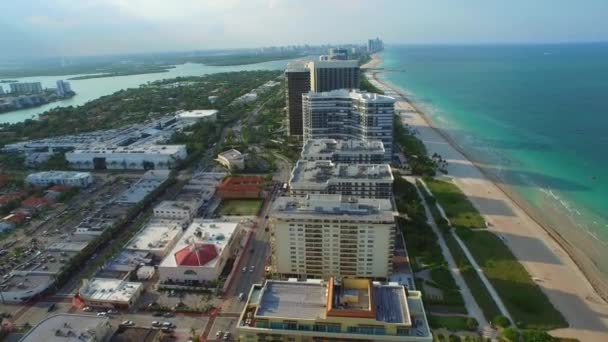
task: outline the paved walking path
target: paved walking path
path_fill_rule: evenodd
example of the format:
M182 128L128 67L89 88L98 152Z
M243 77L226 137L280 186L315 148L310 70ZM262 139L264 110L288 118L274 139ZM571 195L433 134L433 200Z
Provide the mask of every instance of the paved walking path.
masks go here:
M485 275L485 274L468 249L467 247L456 233L453 227L450 232L461 248L469 261L481 279L488 291L500 310L502 315L508 318L511 322L515 322L512 318L502 300L495 290L494 288ZM436 206L443 218L447 221L449 226L452 227L450 221L445 212L441 206L438 201L434 201ZM432 195L432 193L424 181L421 178L420 181L424 188L427 193Z
M416 187L418 194L422 201L429 224L438 238L438 243L450 270L461 292L468 314L473 317L478 321L480 330L488 337L493 337L493 330L480 309L468 287L448 247L447 246L441 233L435 222L429 207L418 187ZM403 177L414 185L416 180L412 177Z

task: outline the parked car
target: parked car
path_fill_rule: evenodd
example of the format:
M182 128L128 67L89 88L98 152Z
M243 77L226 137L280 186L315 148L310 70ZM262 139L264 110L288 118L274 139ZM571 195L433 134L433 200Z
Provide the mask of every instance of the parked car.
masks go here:
M216 339L217 339L221 338L222 334L222 331L220 330L218 330L215 335Z
M109 310L107 310L107 314L118 314L119 312L117 310L111 309Z
M127 321L124 321L120 324L123 326L134 326L134 322L130 320L125 320Z
M92 308L87 306L83 308L83 311L86 312L91 312L92 310Z
M47 311L50 312L54 311L56 309L56 305L57 304L53 303L48 307Z
M150 324L154 327L160 327L161 325L162 324L158 321L154 321Z
M255 268L256 267L252 265L251 267L250 265L249 272L253 272Z
M155 317L162 317L164 315L163 312L154 312L153 315Z
M171 312L164 312L166 313L162 314L163 317L168 318L175 317L175 314Z
M239 300L243 301L245 297L244 293L242 291L238 296Z
M229 340L230 338L230 332L225 332L222 338L224 340Z
M242 270L243 273L247 271L247 267L243 267Z
M99 317L106 317L108 316L106 312L98 312L96 315Z

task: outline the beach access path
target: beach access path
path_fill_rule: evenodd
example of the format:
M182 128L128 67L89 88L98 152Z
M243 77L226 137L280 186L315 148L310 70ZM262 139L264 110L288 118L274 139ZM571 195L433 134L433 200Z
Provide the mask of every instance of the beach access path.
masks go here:
M496 338L496 333L491 327L489 323L486 319L481 309L475 300L460 271L439 229L436 224L427 202L422 194L420 189L416 187L419 196L425 209L427 221L438 238L437 242L446 261L448 268L460 290L463 298L468 315L474 317L477 321L479 325L479 329L485 337ZM416 185L416 178L412 177L403 177L409 182Z
M562 247L529 215L497 185L493 182L472 162L435 129L418 110L409 103L403 94L377 77L377 72L370 70L366 74L372 84L383 90L386 95L393 96L397 99L396 108L403 124L407 124L418 132L418 136L425 144L430 154L438 152L448 163L448 178L452 180L464 193L491 225L489 230L499 235L545 293L553 304L564 316L571 327L551 331L554 336L577 338L581 341L608 341L608 305L597 293L579 268ZM372 61L362 67L375 68L381 64L378 56L374 55Z

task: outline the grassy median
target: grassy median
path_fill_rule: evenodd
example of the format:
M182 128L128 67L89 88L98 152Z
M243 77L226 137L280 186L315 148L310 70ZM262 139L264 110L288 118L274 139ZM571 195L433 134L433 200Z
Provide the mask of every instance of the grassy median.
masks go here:
M455 185L449 182L439 180L427 177L424 180L430 190L441 206L444 210L452 226L456 228L485 228L485 221L478 211L473 205L462 191Z
M463 241L494 287L503 301L512 317L520 327L539 329L554 329L568 326L564 318L558 310L554 307L546 296L511 252L507 246L495 235L489 232L481 231L472 232L468 230L460 229L456 232Z

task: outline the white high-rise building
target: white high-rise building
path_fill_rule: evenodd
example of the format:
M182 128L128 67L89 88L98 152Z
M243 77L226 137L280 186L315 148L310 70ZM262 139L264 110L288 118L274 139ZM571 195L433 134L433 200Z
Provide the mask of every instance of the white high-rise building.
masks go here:
M66 81L60 80L59 79L56 83L57 87L57 95L62 97L67 95L71 93L72 91L70 83Z
M331 276L346 277L387 278L392 272L396 222L392 202L388 199L361 199L338 195L310 195L306 197L279 197L273 206L270 220L272 232L273 264L278 274L289 277L326 279Z
M383 162L385 151L383 143L378 140L347 140L325 139L309 139L303 146L300 159L309 161L322 160L329 160L334 162L350 164L378 164Z
M387 96L355 90L340 89L321 93L311 91L303 95L303 127L304 143L310 139L328 138L344 140L354 139L367 141L372 140L381 140L385 150L385 161L391 160L393 142L394 98Z
M291 193L296 196L303 196L313 194L339 194L347 196L355 196L361 198L388 198L392 197L394 180L389 164L337 164L331 161L321 160L313 161L299 160L293 170L290 178L289 185Z

